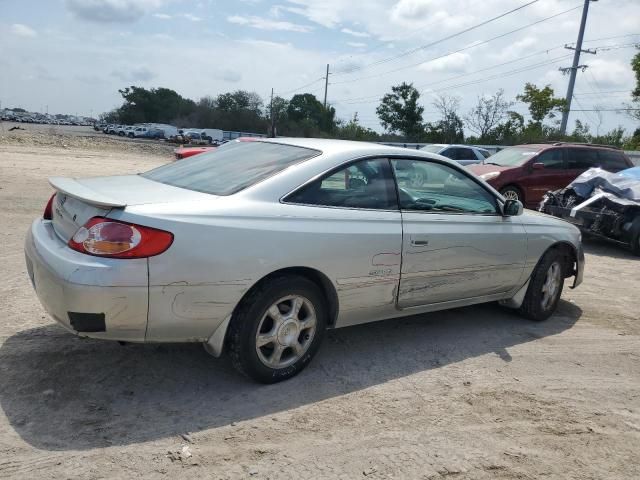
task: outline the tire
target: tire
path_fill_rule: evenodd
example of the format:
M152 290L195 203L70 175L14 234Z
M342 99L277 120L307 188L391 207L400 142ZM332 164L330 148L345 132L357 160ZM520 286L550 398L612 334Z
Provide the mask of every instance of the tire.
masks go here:
M633 220L632 225L630 230L631 234L630 239L630 245L632 253L637 256L640 256L640 215Z
M507 199L511 199L518 200L524 204L524 198L522 192L518 187L512 185L503 188L499 192Z
M307 278L295 275L287 275L268 279L252 289L235 310L228 331L229 351L233 365L237 370L260 383L271 384L291 378L304 369L316 353L323 339L327 323L326 301L319 287ZM301 302L298 315L292 315L287 308L291 308L295 299ZM315 326L311 327L313 314L315 312ZM264 345L258 346L259 336Z
M125 135L124 132L118 132L118 136L124 136Z
M565 275L566 264L564 256L560 250L556 248L552 248L545 253L536 266L531 276L529 286L525 295L524 301L519 309L520 314L529 319L536 321L543 321L548 319L555 311L563 290ZM554 291L549 293L550 288ZM552 277L552 281L548 279Z

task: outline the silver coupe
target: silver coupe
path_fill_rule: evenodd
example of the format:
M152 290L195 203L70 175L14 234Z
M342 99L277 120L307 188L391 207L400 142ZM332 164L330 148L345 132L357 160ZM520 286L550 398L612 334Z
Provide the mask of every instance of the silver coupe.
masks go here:
M584 259L579 230L562 220L523 209L519 201L508 200L461 166L437 154L367 143L330 140L281 138L236 140L220 148L137 175L75 179L58 177L49 179L55 190L42 217L33 222L25 243L27 269L40 302L57 322L79 336L130 342L201 342L214 357L227 352L240 371L261 382L270 383L289 378L303 369L318 350L327 329L498 300L533 320L546 320L556 309L566 277L574 277L573 287L582 282ZM427 181L417 187L405 173L417 164L427 172Z

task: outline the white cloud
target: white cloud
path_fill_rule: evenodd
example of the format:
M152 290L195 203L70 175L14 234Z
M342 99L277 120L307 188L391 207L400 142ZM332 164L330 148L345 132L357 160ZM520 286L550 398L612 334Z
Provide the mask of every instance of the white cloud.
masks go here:
M591 87L597 90L605 90L616 87L624 87L628 85L632 85L634 77L628 63L624 63L618 60L592 59L594 60L582 58L582 63L587 63L589 66L588 70L581 75L586 77L587 84L591 80Z
M277 21L255 16L244 16L234 15L226 18L229 23L246 26L257 29L264 30L287 31L305 33L312 31L313 27L293 23L285 21Z
M127 81L135 81L146 82L152 80L157 75L148 68L143 66L125 70L115 70L110 74L114 77L126 82Z
M238 71L230 69L224 69L215 73L214 77L220 80L230 83L235 83L239 82L242 78L242 74Z
M191 14L186 13L181 15L184 18L193 22L198 22L202 21L202 18L199 17Z
M37 32L33 29L23 24L19 24L18 23L11 25L10 31L14 34L23 37L37 37Z
M348 45L355 48L363 48L367 46L367 44L362 42L347 42L347 46Z
M443 58L429 62L426 62L418 66L419 70L427 72L437 72L460 73L467 71L468 67L471 63L471 57L469 54L458 52Z
M502 60L509 60L517 58L527 53L531 53L538 50L534 46L540 44L539 39L529 36L509 44L504 48L498 52L492 54L492 57Z
M352 30L348 28L342 28L340 32L357 37L363 38L370 37L370 34L366 32L356 31Z
M162 13L154 13L152 16L159 19L164 20L168 20L172 18L172 16L168 14Z
M66 7L77 17L84 20L100 23L131 23L137 20L150 10L160 7L165 2L162 0L66 0Z

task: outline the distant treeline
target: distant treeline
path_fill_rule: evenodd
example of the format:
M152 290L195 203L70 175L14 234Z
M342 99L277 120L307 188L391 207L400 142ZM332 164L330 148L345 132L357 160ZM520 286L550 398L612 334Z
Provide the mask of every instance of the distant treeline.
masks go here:
M295 94L289 100L277 95L268 102L256 93L242 90L203 97L197 101L183 97L173 90L166 88L146 88L133 86L118 90L124 100L122 106L100 116L102 122L127 124L142 123L168 123L183 127L213 128L271 134L273 129L278 136L325 137L358 140L439 143L508 144L555 140L566 140L608 144L635 150L640 146L640 127L628 136L622 126L601 134L602 113L594 107L593 116L599 123L592 126L598 131L593 133L590 126L577 119L571 135L559 135L559 119L566 106L564 99L556 97L554 90L548 85L542 88L528 82L514 101L506 99L502 89L490 96L478 96L476 105L465 114L461 113L459 97L438 94L431 103L437 113L433 121L424 121L424 108L420 103L420 93L411 83L401 83L381 98L376 112L385 133L381 134L361 125L357 112L348 120L336 118L335 108L330 105L325 106L311 93ZM633 106L640 106L640 52L631 63L638 85L632 92ZM512 109L516 101L527 108L528 118ZM640 109L630 107L626 110L628 115L640 121ZM473 133L465 137L465 131Z

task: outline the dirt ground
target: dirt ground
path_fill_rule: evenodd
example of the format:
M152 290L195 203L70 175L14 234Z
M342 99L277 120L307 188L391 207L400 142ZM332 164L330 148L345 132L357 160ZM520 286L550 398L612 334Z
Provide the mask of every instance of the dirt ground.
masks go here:
M30 221L40 215L51 192L46 180L50 176L85 176L138 172L171 160L170 147L55 130L6 132L0 129L0 264L4 280L0 288L0 478L66 478L307 479L332 478L491 479L495 478L640 479L640 259L607 243L586 243L587 265L584 284L576 290L565 289L558 313L545 323L532 323L491 304L332 331L309 368L292 380L273 386L260 386L237 375L227 359L211 359L199 345L128 345L75 338L54 324L41 307L26 276L22 244Z

